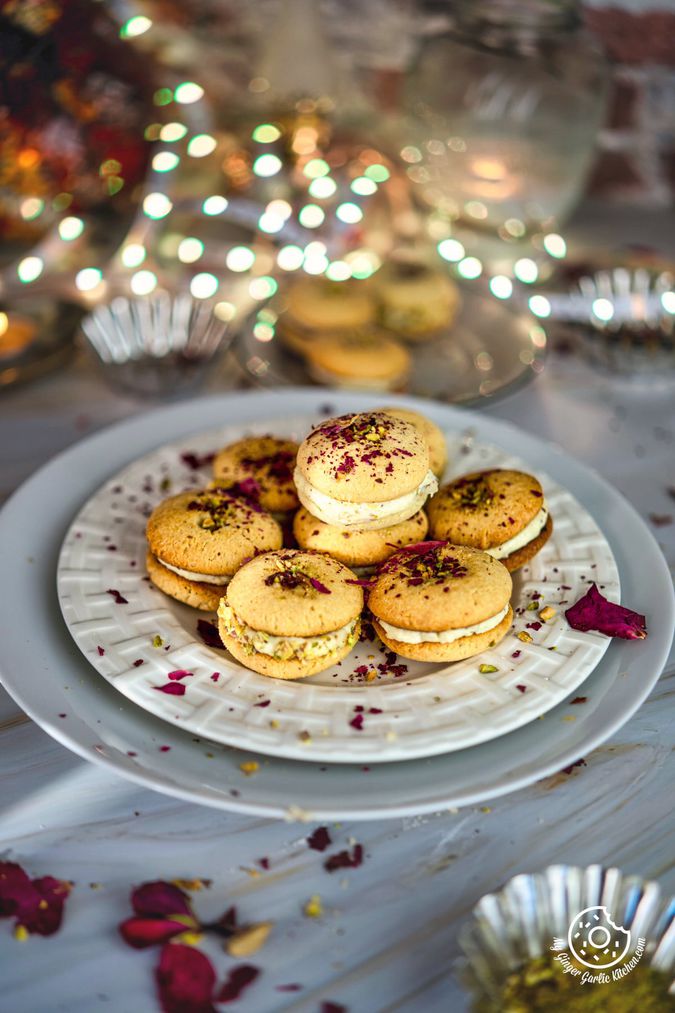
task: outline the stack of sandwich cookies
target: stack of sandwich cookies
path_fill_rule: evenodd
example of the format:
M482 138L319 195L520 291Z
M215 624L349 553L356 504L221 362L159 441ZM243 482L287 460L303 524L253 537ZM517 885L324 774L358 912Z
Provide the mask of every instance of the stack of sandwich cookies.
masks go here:
M510 602L512 582L509 572L499 561L481 551L440 541L432 541L409 546L398 552L379 568L375 581L369 592L368 604L374 620L374 628L385 645L398 654L408 658L431 662L455 661L471 657L497 644L506 634L514 621Z
M441 478L447 466L448 461L447 444L442 431L432 420L421 414L410 409L401 407L388 407L381 410L412 425L421 433L427 444L429 452L431 470L437 478Z
M428 528L428 520L422 509L410 518L395 525L374 530L361 530L329 525L312 516L303 506L295 515L293 528L296 541L301 548L324 552L351 568L360 578L370 575L379 564L387 560L397 549L425 538Z
M238 487L250 497L257 500L263 508L276 515L284 515L298 508L299 503L293 479L298 446L295 442L267 435L247 437L225 447L216 455L213 466L215 482L221 488Z
M310 374L316 381L344 388L371 390L390 391L403 389L409 375L411 364L410 354L400 341L380 331L364 331L355 330L348 332L322 335L312 342L305 351Z
M383 412L377 411L343 416L321 423L300 445L294 478L299 498L310 514L329 525L365 531L388 527L405 521L419 511L428 497L436 491L438 483L429 466L429 452L426 442L412 425Z
M523 472L503 469L493 469L469 474L442 487L428 505L431 537L480 549L502 562L512 572L524 565L540 550L550 537L553 527L541 485L536 478Z
M260 555L241 568L230 583L218 609L218 625L223 642L232 655L245 666L263 675L284 679L295 679L310 676L330 667L347 656L359 638L363 593L352 571L336 560L324 554L294 550L281 550Z
M239 567L257 553L279 548L283 544L280 525L265 511L256 504L219 489L198 492L190 491L169 498L156 507L148 520L146 531L149 547L146 561L148 573L153 583L168 595L188 605L207 611L215 611L228 583Z

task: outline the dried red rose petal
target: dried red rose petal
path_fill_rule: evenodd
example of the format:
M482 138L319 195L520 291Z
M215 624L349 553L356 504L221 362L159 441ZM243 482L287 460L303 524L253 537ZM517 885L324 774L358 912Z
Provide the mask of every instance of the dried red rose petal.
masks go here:
M64 905L71 888L70 884L50 876L43 877L32 880L17 863L7 862L0 862L0 917L15 916L17 925L23 926L28 932L47 936L55 933L61 925Z
M180 454L180 460L191 470L198 470L212 464L215 458L215 452L213 452L201 455L195 452L188 451Z
M332 843L328 828L324 826L319 826L307 839L308 848L321 852L325 851L328 846Z
M183 890L171 883L162 880L143 883L132 891L130 899L133 910L138 915L165 916L178 915L194 917L189 896Z
M163 947L155 975L161 1008L166 1013L217 1013L211 999L216 981L216 975L210 960L200 951L192 947L170 942Z
M152 688L155 690L164 693L168 695L181 696L185 695L186 688L182 683L176 682L172 682L161 686L156 686Z
M128 600L116 589L107 589L106 593L112 596L116 604L127 604Z
M608 636L626 639L644 639L647 635L645 616L607 600L593 582L586 594L565 612L568 623L573 629L586 632L591 630L600 632Z
M320 1009L320 1013L348 1013L348 1009L346 1006L330 1001L322 1001Z
M347 849L328 858L324 863L324 867L328 872L332 872L342 868L357 868L363 863L363 847L359 844L355 844L351 855Z
M133 948L140 949L167 942L176 936L186 931L189 927L168 917L158 917L143 916L128 918L119 925L119 932L126 943Z
M349 721L349 725L356 730L361 731L363 730L363 720L364 722L363 714L358 713Z
M184 678L193 676L192 672L185 670L173 670L167 674L168 680L177 681L181 680Z
M220 636L217 626L212 622L203 619L199 619L197 625L197 632L205 644L210 647L218 649L224 649L224 645Z
M242 964L232 968L226 980L221 988L218 992L215 998L217 1003L228 1003L234 1001L239 998L244 990L258 977L260 973L259 969L251 965Z
M317 591L322 594L330 594L331 592L323 583L316 578L312 577L309 577L309 581L313 588Z

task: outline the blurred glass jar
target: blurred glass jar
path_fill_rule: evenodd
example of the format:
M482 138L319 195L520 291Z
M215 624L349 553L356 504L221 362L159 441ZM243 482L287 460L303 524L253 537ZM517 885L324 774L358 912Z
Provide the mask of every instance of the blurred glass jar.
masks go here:
M406 100L410 139L400 152L419 197L430 207L444 212L461 227L486 237L517 243L540 231L551 231L566 220L580 197L606 107L608 68L600 48L582 26L579 0L456 0L453 30L424 42L408 81Z

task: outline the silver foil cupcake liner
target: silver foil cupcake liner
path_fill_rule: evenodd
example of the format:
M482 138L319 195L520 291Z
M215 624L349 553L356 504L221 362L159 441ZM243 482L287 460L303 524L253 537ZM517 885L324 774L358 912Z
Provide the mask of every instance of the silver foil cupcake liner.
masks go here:
M135 299L118 296L109 303L98 307L82 321L81 328L98 360L104 376L112 383L136 395L155 397L177 397L189 393L203 381L218 355L229 345L231 338L230 325L217 317L210 302L195 299L184 293L173 296L166 292L159 292L151 296Z
M595 865L584 868L556 864L537 874L522 874L513 878L498 892L485 895L474 907L471 920L461 929L459 941L466 958L459 969L460 976L484 1009L501 1011L500 998L506 978L534 958L558 951L562 960L565 952L587 966L591 975L603 969L611 978L614 967L621 978L624 968L639 963L672 976L675 966L675 898L664 897L658 883L623 874L619 869ZM675 983L671 983L669 995L675 995Z

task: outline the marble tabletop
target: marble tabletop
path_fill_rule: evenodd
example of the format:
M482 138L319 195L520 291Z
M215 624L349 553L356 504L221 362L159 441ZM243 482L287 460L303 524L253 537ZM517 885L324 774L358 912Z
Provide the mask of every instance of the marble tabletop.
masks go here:
M307 847L307 837L316 827L227 814L154 793L80 760L49 737L0 690L0 857L21 863L32 876L50 875L75 882L61 930L51 938L14 939L9 919L0 921L1 1008L17 1013L91 1013L98 1008L123 1013L157 1010L153 979L157 951L128 949L116 928L130 913L129 894L133 885L153 879L200 880L205 886L193 894L195 907L206 920L235 904L242 923L274 922L266 946L249 958L236 961L212 938L200 945L212 958L220 982L237 962L253 963L262 972L240 1000L221 1009L318 1011L329 1001L356 1013L467 1010L467 998L453 975L459 927L479 897L519 872L535 871L553 863L605 863L658 880L674 893L671 727L675 676L674 653L650 698L620 732L585 757L587 763L482 806L416 818L329 826L335 850L363 844L364 865L329 876L323 866L325 856ZM553 354L535 383L483 410L558 444L612 482L650 524L671 567L675 564L675 405L672 391L634 386L602 376L574 356ZM3 394L0 400L0 493L4 497L59 450L97 428L145 409L143 404L109 392L94 378L87 363L77 359L68 370ZM238 385L239 377L226 367L212 382L212 390ZM304 908L312 896L320 897L321 915L310 918Z

